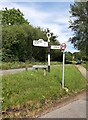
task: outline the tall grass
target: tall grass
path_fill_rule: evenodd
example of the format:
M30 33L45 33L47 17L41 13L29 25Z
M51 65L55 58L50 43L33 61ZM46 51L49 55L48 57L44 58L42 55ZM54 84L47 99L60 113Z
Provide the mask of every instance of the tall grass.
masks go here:
M77 69L77 68L72 65L67 65L69 66L65 66L65 85L69 90L69 92L67 94L66 91L62 89L61 85L62 73L62 66L55 67L51 67L51 71L49 74L47 71L47 74L44 78L43 74L43 70L35 71L37 70L31 71L25 71L18 73L10 75L4 75L2 78L2 84L3 88L2 92L3 100L2 106L3 110L5 110L10 107L15 107L15 106L24 104L29 101L30 102L34 104L34 103L39 102L43 104L47 100L53 101L62 97L69 94L69 95L73 93L77 92L85 88L86 88L86 83L85 79Z

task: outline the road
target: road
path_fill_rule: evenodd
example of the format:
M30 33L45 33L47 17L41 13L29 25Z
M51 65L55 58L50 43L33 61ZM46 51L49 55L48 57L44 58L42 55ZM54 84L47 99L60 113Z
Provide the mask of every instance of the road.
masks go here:
M88 72L83 66L79 65L75 65L81 73L85 78L87 81L88 79Z
M69 102L69 99L67 103L65 101L61 106L59 105L56 107L52 109L54 110L49 111L49 112L42 115L41 116L40 118L86 118L86 106L88 104L88 100L86 105L86 94L87 93L82 93L84 94L78 95L75 99L74 97L74 101L72 98Z
M23 71L25 72L26 68L17 68L19 69L14 69L4 70L0 70L0 75L11 74L17 73ZM30 67L26 70L31 70L35 69L36 68ZM54 66L60 66L58 65L51 65ZM41 65L40 64L40 66L41 66ZM45 64L45 66L46 66L46 65Z
M20 72L26 70L26 69L27 68L20 68L18 69L14 69L4 70L0 70L0 75L7 74L12 74ZM33 68L31 66L29 69L28 67L27 70L33 70Z

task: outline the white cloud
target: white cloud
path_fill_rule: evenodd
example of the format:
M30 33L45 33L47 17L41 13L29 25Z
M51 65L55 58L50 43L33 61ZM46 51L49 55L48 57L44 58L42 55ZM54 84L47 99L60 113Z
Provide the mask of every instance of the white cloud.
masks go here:
M30 7L31 8L21 7L20 8L23 12L25 16L31 23L35 25L39 25L44 22L45 18L46 20L48 16L49 18L49 14L44 12L38 11L37 9Z

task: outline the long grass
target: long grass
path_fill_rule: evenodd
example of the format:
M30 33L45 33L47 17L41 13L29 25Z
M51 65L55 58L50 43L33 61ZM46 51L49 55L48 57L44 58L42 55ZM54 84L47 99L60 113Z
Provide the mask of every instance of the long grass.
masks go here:
M71 65L67 65L66 67L65 65L65 88L66 86L69 90L68 94L64 89L63 90L61 86L62 72L62 66L52 67L51 68L51 72L49 73L47 72L46 76L43 76L43 70L35 71L37 70L31 71L25 71L11 75L3 75L2 78L2 88L3 86L2 93L3 101L2 105L2 109L5 110L8 108L12 107L16 107L18 105L26 104L26 102L31 101L31 103L40 102L43 104L46 100L50 100L52 101L60 98L66 95L69 95L79 91L86 88L86 81L85 79L77 69L75 66Z

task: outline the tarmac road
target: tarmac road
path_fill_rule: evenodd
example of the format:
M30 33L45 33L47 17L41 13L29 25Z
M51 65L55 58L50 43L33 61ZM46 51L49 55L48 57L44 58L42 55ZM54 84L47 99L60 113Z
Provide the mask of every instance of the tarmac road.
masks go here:
M88 79L88 71L81 65L75 65L81 73L85 78L87 81Z
M17 69L13 69L5 70L0 70L0 75L7 74L12 74L17 73L23 71L27 70L25 69L27 68L21 68ZM28 70L33 70L33 68L31 67L29 68L26 69Z
M88 100L86 103L86 94L84 93L80 95L75 99L73 100L75 101L71 100L68 104L64 105L64 104L60 107L58 106L53 109L53 110L48 113L46 113L40 116L42 117L39 118L87 118L86 113L86 109L87 111L86 107L88 103Z

